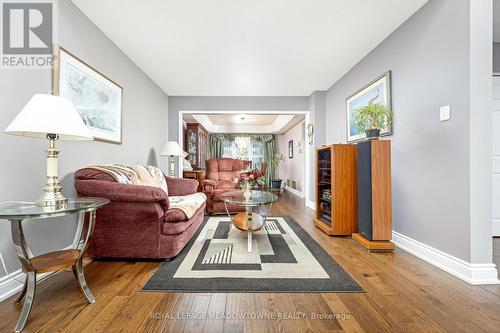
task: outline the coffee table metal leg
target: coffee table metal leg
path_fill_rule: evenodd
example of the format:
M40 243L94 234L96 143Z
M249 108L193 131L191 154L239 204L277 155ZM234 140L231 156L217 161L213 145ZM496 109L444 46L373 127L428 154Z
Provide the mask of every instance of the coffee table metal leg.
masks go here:
M26 278L24 286L16 301L17 302L23 301L23 308L15 328L15 332L21 332L25 326L31 310L34 298L36 285L36 273L30 261L33 257L33 255L26 241L23 228L22 220L11 220L11 232L12 238L17 255L26 274Z
M16 325L15 330L16 333L21 332L25 326L31 310L33 304L36 286L36 273L32 271L27 273L27 287L26 294L24 298L24 302L21 314Z
M94 297L89 289L84 276L82 259L80 258L77 263L73 266L73 271L75 275L76 275L81 289L88 301L91 304L95 302L95 298Z
M80 252L80 255L77 261L73 267L73 272L77 280L82 291L86 297L89 303L94 303L95 299L87 285L84 274L83 267L83 256L88 246L92 236L95 223L96 215L96 211L89 212L88 222L85 229L85 223L83 223L85 220L85 213L80 213L79 224L81 223L81 226L78 227L78 231L80 234L78 238L75 238L74 244L76 244L77 248Z

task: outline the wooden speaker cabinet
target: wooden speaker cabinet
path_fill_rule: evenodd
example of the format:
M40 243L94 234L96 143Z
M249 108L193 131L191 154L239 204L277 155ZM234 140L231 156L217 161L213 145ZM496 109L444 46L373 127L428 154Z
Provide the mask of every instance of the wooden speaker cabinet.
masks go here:
M392 218L391 187L391 142L387 140L372 140L357 143L357 191L358 213L358 234L353 235L354 240L370 250L389 251L394 249L394 245L391 241L392 237Z
M348 144L334 144L317 148L316 197L316 212L314 220L314 224L323 231L329 235L350 235L357 231L356 176L356 146Z

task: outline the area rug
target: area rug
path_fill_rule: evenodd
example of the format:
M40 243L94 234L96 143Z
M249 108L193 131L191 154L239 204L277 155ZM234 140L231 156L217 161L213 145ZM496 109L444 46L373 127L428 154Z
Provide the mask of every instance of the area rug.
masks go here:
M215 216L217 217L207 217L194 236L180 254L171 261L163 262L144 287L142 291L201 292L359 292L364 291L317 242L313 240L291 217L285 216L268 218L265 227L253 234L253 251L248 253L247 244L247 234L234 227L228 217Z

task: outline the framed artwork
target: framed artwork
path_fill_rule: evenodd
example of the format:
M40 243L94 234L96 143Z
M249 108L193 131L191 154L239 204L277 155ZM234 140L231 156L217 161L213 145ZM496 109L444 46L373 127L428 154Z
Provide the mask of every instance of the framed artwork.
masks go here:
M55 93L70 100L77 110L85 123L96 140L113 143L122 144L122 88L110 79L80 59L61 47L56 48L56 62L54 68L53 89Z
M363 132L359 132L357 128L354 125L352 119L354 112L361 107L376 104L383 104L390 108L391 108L391 93L390 70L367 85L362 88L346 99L347 141L349 143L358 141L364 139L367 135ZM381 130L381 136L392 135L392 126Z
M288 143L288 155L289 159L292 159L293 157L293 140L290 140Z

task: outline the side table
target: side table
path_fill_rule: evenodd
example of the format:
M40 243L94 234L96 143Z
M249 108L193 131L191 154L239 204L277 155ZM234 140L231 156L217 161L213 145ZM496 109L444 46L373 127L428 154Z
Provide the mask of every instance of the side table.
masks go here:
M196 180L199 182L198 191L199 192L203 192L203 182L205 179L205 172L206 171L197 169L198 170L183 170L183 178L195 179Z
M83 257L93 233L97 209L109 203L109 199L97 198L70 198L66 207L60 208L40 207L30 202L17 202L11 201L0 204L0 220L9 220L11 224L11 234L14 245L23 270L26 274L24 285L15 302L19 303L24 300L21 313L14 332L21 332L25 326L31 310L34 299L36 286L36 274L57 271L71 267L83 293L86 297L89 303L94 303L95 300L86 283L83 270ZM26 241L23 226L23 220L30 219L44 219L65 216L79 213L78 223L74 240L71 248L34 256L31 251Z

